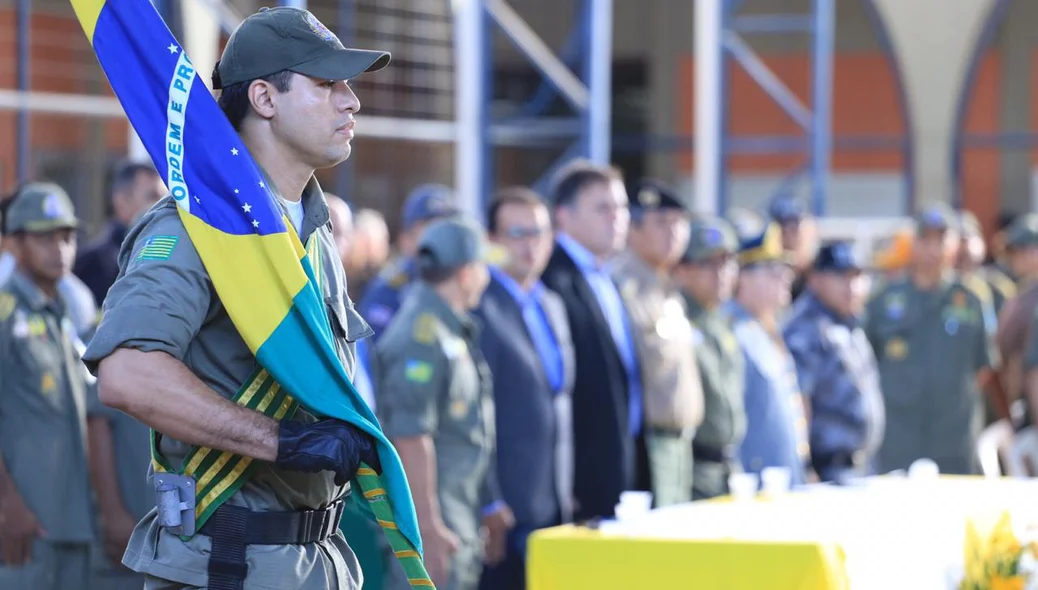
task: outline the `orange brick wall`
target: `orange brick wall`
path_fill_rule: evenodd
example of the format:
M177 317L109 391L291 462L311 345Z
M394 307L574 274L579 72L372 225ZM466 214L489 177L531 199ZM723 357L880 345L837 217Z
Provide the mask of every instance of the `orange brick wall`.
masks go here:
M854 55L836 56L834 65L833 134L874 134L897 135L905 132L894 75L884 55ZM729 59L729 130L734 135L793 135L803 133L781 108L737 65ZM761 57L771 70L810 108L810 62L808 56L784 56ZM839 151L833 154L832 167L838 171L901 171L902 165L900 150L859 152ZM694 58L686 57L678 73L679 111L676 115L682 133L694 134ZM738 171L783 171L795 166L802 160L801 154L750 154L730 157L730 169ZM694 155L685 153L680 164L687 173L693 170Z
M68 15L60 14L36 13L32 15L32 34L30 38L30 87L32 91L90 94L88 82L92 78L98 80L95 93L112 96L110 88L104 79L82 30L70 10ZM30 130L33 149L53 153L68 153L72 157L90 150L103 149L111 153L123 153L127 148L128 125L124 119L106 119L103 128L103 145L98 145L98 138L91 138L89 121L77 116L33 113L30 118ZM0 9L0 89L17 89L17 44L15 32L15 15L12 8ZM2 111L0 115L0 167L3 171L3 191L14 185L17 166L16 125L17 115L11 111Z

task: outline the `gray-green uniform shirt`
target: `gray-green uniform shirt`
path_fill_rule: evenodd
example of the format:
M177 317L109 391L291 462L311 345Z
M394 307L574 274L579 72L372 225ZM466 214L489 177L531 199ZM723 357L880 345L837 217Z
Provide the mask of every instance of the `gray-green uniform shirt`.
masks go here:
M727 475L731 469L738 469L736 451L746 432L746 419L744 401L745 359L726 315L721 308L707 310L686 294L685 299L690 319L696 331L696 356L702 381L704 402L704 418L696 433L692 448L699 450L694 465L693 483L696 498L709 498L727 493ZM728 458L727 464L704 460L703 453L709 454L720 453Z
M432 438L436 452L438 497L444 522L460 539L462 545L452 559L449 589L472 589L478 584L482 554L480 536L481 510L500 499L493 470L495 447L495 428L491 375L478 346L478 328L472 316L460 316L427 284L418 282L409 289L401 308L377 343L373 363L380 418L385 434L391 438L406 438L427 435Z
M86 414L92 390L77 349L78 337L62 301L49 299L24 275L16 271L0 293L0 451L7 469L22 499L48 534L45 538L37 538L32 547L32 561L26 566L7 567L0 563L0 588L44 590L71 590L85 587L89 576L90 543L94 538L92 495L86 452Z
M179 217L174 200L168 196L147 212L129 232L120 251L120 273L105 299L101 323L83 358L91 369L118 347L164 352L183 362L200 380L224 397L231 398L254 369L255 360L228 316ZM319 544L247 547L249 570L245 585L246 589L298 589L352 588L359 574L355 556L339 534ZM354 341L372 334L370 328L354 310L346 292L346 280L330 230L328 207L317 181L312 178L302 194L304 217L301 239L305 242L314 233L320 241L324 297L341 362L351 376L356 362ZM165 579L197 586L206 585L210 539L200 534L185 542L156 525L154 509L135 529L122 562L132 569ZM256 467L249 481L227 502L256 511L322 509L343 496L349 488L334 485L334 474L327 471L314 474L279 470L269 463L253 462ZM162 436L160 450L175 466L180 466L190 446ZM140 255L151 239L161 237L173 249L150 249L147 256ZM314 421L314 417L300 409L295 419Z
M977 371L992 365L997 353L993 347L995 320L991 302L981 297L971 283L975 278L956 279L946 278L933 290L921 291L908 279L893 280L874 296L867 307L865 329L877 357L887 416L886 434L878 458L878 470L883 471L908 468L914 460L925 457L936 461L942 473L966 474L975 472L975 440L981 426L981 403L975 383Z
M50 300L24 275L16 271L0 295L0 447L7 468L24 501L48 533L47 540L53 542L89 542L93 539L91 493L86 454L85 425L88 396L87 378L75 346L76 332L60 301Z

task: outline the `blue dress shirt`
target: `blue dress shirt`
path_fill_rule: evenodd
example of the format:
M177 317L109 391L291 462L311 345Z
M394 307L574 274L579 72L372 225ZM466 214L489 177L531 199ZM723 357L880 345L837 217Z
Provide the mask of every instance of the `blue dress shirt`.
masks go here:
M549 385L554 393L559 393L563 385L563 362L556 337L542 307L541 294L545 288L539 280L527 292L511 277L497 267L491 267L491 276L506 289L519 306L526 327L540 359Z
M629 432L636 437L641 432L643 407L640 371L630 329L629 319L618 290L607 268L597 262L593 254L583 246L564 233L558 233L557 242L573 260L590 286L601 309L609 325L611 333L628 376L629 388Z

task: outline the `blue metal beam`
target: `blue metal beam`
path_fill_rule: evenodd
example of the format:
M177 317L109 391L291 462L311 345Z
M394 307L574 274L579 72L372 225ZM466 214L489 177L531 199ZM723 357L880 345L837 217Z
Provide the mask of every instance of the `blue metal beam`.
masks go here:
M733 18L730 26L732 30L742 33L811 33L814 28L814 20L809 16L798 14L774 14L772 15L750 15Z
M761 150L755 153L799 152L808 156L812 183L811 206L816 215L824 215L833 141L831 125L832 113L832 69L835 17L834 0L813 0L810 15L781 15L735 16L744 0L721 0L726 3L721 41L725 54L735 60L747 73L805 132L806 137L767 137L739 138L728 135L727 112L722 124L722 154L743 153ZM808 33L812 36L811 83L812 105L808 107L776 76L739 35L739 31L757 33ZM727 166L723 163L724 172L720 180L719 213L727 211ZM803 173L799 169L793 171L778 189L785 190ZM723 96L727 96L728 80L722 79ZM731 102L726 98L721 103L726 105Z
M813 113L811 134L812 138L811 164L812 188L812 208L815 215L820 216L824 215L827 190L830 176L832 120L833 57L835 18L835 0L814 0L813 4L815 21L813 45L812 76Z
M542 84L520 111L520 117L496 122L484 111L479 139L484 150L484 164L491 165L495 146L544 147L566 141L572 142L563 155L534 185L542 190L546 188L551 177L559 167L574 157L584 157L601 164L608 164L610 157L613 0L583 0L572 31L561 56L555 55L505 0L478 0L485 16L482 34L487 50L479 52L477 65L459 64L460 68L479 67L482 73L485 105L492 101L493 58L490 28L492 22L520 50L542 77ZM561 96L571 107L574 118L549 118L539 117L556 96ZM480 175L484 201L493 191L494 173L488 165L478 172L468 171Z

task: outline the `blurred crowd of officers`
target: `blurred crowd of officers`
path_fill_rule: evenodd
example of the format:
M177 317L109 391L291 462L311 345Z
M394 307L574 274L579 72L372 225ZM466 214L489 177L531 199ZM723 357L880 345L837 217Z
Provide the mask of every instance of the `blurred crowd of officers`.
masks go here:
M609 518L624 490L648 490L657 507L724 495L731 473L786 468L793 484L835 482L906 468L921 457L935 460L942 473L975 474L977 435L997 419L1024 428L1038 403L1038 254L1038 214L1019 215L998 232L992 257L975 216L940 205L927 206L877 250L851 240L817 241L815 222L793 198L777 198L766 212L732 211L725 218L693 214L681 194L653 179L628 184L616 169L578 161L561 170L547 195L522 187L505 188L492 198L483 220L459 212L449 187L419 186L406 199L393 261L385 221L374 210L353 211L343 200L327 194L333 230L357 310L375 332L358 343L357 387L401 455L412 488L430 573L440 588L523 589L528 536L538 528ZM145 476L151 459L148 428L102 405L79 357L96 324L98 305L117 276L120 243L135 220L166 193L161 179L149 165L127 164L112 176L110 224L83 248L76 248L78 221L68 196L56 184L27 183L1 202L0 291L0 588L81 588L89 575L98 589L141 588L141 580L118 564L134 525L155 505ZM348 516L341 527L363 566L367 588L407 587L376 527Z

